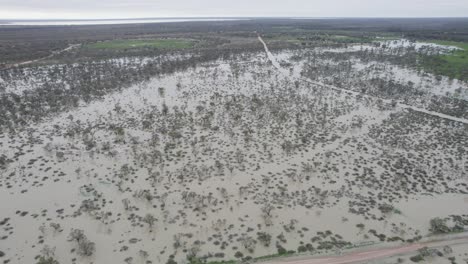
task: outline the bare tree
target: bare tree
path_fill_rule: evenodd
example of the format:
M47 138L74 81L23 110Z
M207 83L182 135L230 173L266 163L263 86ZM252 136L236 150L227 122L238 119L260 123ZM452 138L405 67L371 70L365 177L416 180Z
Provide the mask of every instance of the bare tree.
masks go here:
M79 255L84 256L89 256L93 255L96 249L95 248L95 243L88 240L86 236L84 235L84 231L79 229L72 229L71 233L69 235L69 241L74 241L77 243L78 247L77 251Z
M145 215L145 216L142 220L149 225L150 229L152 229L154 225L157 220L152 214L149 213Z
M272 213L274 208L270 203L266 203L261 209L262 212L262 216L264 220L266 225L268 226L272 225L272 220L273 216Z

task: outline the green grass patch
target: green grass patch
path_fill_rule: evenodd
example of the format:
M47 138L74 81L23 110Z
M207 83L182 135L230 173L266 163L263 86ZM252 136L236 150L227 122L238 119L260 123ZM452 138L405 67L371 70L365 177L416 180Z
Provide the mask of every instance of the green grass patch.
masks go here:
M205 263L208 264L235 264L238 262L234 260L229 260L227 261L212 261Z
M163 49L184 49L193 47L195 43L191 40L183 39L138 39L136 40L117 40L107 41L90 44L85 45L84 48L97 49L112 49L116 50L129 49L150 48Z
M369 43L375 41L396 40L402 38L394 34L384 33L368 33L348 31L317 31L317 30L306 32L299 32L294 27L277 27L278 31L281 28L285 30L284 32L275 34L264 34L262 38L267 41L286 42L298 44L302 44L303 46L307 46L313 44L317 45L334 43L339 44L346 44Z
M218 261L204 261L198 258L192 258L188 260L189 264L235 264L243 262L241 261L234 260ZM283 257L291 256L295 255L295 251L286 251L286 252L275 254L268 255L252 258L253 262L262 261Z
M375 38L371 37L360 37L356 36L338 35L331 35L333 36L329 36L329 39L339 43L366 43L371 42L375 40Z
M195 257L191 258L189 258L188 261L189 264L235 264L239 262L235 260L219 261L209 261L203 260L199 258Z
M376 37L376 39L374 40L379 41L384 41L399 40L402 38L398 36L385 35L387 36L380 36Z
M454 46L460 48L460 49L452 51L448 54L433 56L425 56L421 58L421 64L424 69L428 71L436 74L467 81L468 79L468 43L464 42L442 41L438 40L428 41L428 42L441 45L450 46Z
M439 40L430 40L432 41L428 41L427 42L432 43L440 45L449 46L454 46L465 50L466 52L468 49L468 43L464 42L447 41ZM427 41L423 41L424 42L426 42Z
M254 258L255 261L260 261L272 259L276 258L283 257L291 256L295 254L295 252L284 252L286 253L281 253L269 255L262 256Z
M299 41L298 37L289 35L266 35L268 36L264 36L264 40L267 41L277 41L286 42L299 43Z

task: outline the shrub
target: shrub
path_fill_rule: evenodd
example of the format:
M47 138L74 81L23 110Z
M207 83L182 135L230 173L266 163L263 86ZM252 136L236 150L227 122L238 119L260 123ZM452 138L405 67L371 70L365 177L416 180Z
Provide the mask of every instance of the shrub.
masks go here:
M306 247L302 245L298 247L298 252L300 252L300 253L308 251Z
M420 262L424 260L422 256L421 255L418 255L410 257L410 260L414 262Z
M389 204L383 204L379 206L378 209L383 213L389 213L393 211L394 210L394 206Z
M89 239L84 239L78 243L78 254L82 256L90 256L94 254L95 250L95 243L88 240Z
M59 264L59 262L53 258L51 257L45 258L47 257L41 256L38 261L37 264Z
M271 239L271 235L265 232L258 232L257 235L258 236L257 239L266 247L268 247L270 245Z
M430 220L430 231L436 234L450 233L451 231L451 229L447 226L446 221L446 220L439 218L434 218Z
M276 245L277 249L278 255L283 255L287 254L287 250L283 247L280 245L278 244Z
M237 251L234 256L237 258L242 258L244 256L242 252L238 251Z

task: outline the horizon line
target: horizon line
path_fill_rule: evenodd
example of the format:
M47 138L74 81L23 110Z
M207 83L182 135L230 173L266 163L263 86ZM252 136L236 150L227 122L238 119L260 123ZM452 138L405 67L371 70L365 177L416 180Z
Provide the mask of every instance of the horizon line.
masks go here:
M113 18L79 18L75 19L63 18L53 18L49 19L45 18L12 18L6 19L0 18L0 21L101 21L124 20L144 20L159 19L163 20L178 19L242 19L400 19L404 18L411 19L422 19L463 18L468 18L468 16L341 16L337 17L329 16L324 17L304 16L176 16L172 17L129 17L121 18L117 17Z

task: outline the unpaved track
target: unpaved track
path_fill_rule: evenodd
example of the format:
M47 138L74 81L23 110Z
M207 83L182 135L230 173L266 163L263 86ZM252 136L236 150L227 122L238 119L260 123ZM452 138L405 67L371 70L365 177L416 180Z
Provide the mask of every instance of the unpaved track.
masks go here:
M430 115L449 120L463 123L468 125L468 119L460 118L452 116L437 112L431 111L424 109L404 104L398 103L397 105L401 108L406 109L410 109L414 111ZM313 81L307 78L296 78L298 79L321 87L328 88L335 90L339 90L356 95L360 95L365 97L369 97L379 99L387 103L391 103L391 100L388 100L372 96L358 92L341 88L323 83L321 82ZM259 34L258 39L263 45L269 59L272 63L274 67L282 73L283 73L283 70L272 53L269 51L268 47ZM288 77L287 73L284 74Z
M73 44L65 48L65 49L53 52L49 55L48 56L33 60L26 61L15 64L13 64L13 67L16 67L24 65L30 64L41 61L47 59L51 58L56 55L66 52L72 49L81 45L82 44Z
M287 264L343 264L360 263L365 261L380 260L389 257L403 255L412 253L424 247L429 247L429 248L449 246L464 244L468 244L468 236L463 236L461 237L449 237L445 239L429 242L413 244L397 247L393 247L377 249L372 249L348 253L340 256L314 257L294 257L278 259L262 262L266 264L280 264L278 263Z
M334 264L359 263L359 262L373 260L393 256L407 253L415 251L423 247L419 244L414 244L409 246L390 249L385 249L373 250L361 252L356 252L340 256L331 257L315 258L295 260L289 259L279 260L276 262L269 262L272 263L277 263L300 264L323 264L321 263Z

